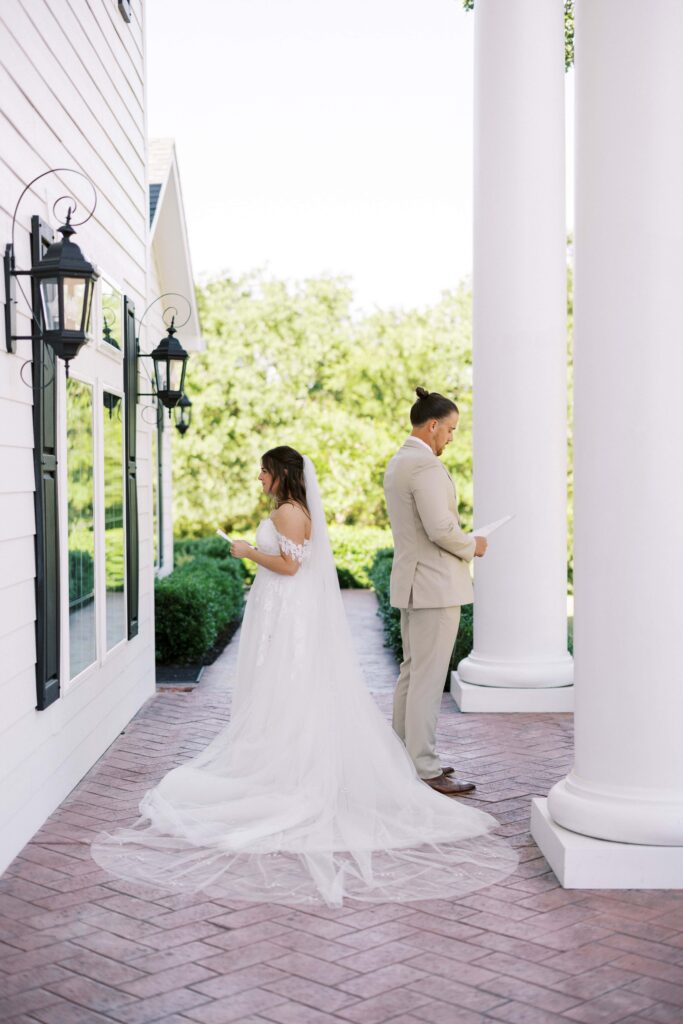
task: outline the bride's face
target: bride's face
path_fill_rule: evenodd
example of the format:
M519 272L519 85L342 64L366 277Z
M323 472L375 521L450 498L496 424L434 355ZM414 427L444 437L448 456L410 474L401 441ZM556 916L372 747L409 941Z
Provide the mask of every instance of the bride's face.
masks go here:
M269 473L262 467L258 478L262 485L263 491L264 493L269 494L274 493L274 479L273 475Z

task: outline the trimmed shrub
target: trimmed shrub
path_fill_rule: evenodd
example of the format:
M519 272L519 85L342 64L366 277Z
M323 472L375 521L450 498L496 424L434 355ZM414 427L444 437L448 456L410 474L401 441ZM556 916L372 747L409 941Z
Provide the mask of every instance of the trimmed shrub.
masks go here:
M198 540L173 541L173 562L176 567L185 565L196 557L213 558L217 561L243 568L243 560L231 557L229 544L220 537L203 537Z
M156 662L161 663L189 664L198 662L214 642L217 632L213 616L207 612L204 602L207 591L200 579L183 577L177 570L155 584L155 630Z
M378 550L369 571L369 575L378 600L379 614L383 620L386 644L393 652L400 663L403 655L400 625L400 610L392 607L389 600L390 578L393 556L393 548ZM461 660L469 656L473 647L473 618L474 606L470 604L461 607L461 613L459 630L449 668L446 686L450 681L450 671L456 669ZM569 617L567 625L568 629L567 643L569 652L573 654L573 618Z
M174 540L174 561L176 566L182 566L199 557L204 557L216 560L220 564L231 565L237 570L243 583L249 584L253 582L256 566L252 563L243 560L233 559L230 553L230 545L219 536L194 539ZM238 536L254 544L254 535L241 532Z
M341 588L371 588L371 581L369 571L376 553L392 542L391 532L387 529L376 527L330 526L330 539Z
M371 588L369 569L376 552L390 544L392 539L390 529L375 527L330 526L330 539L341 588ZM175 561L177 566L201 555L222 561L231 560L229 544L219 537L205 537L207 538L178 540L174 543ZM244 583L252 584L257 565L247 560L239 560ZM238 536L252 544L256 541L253 533L240 532Z
M203 554L182 563L168 576L155 582L155 614L156 660L165 664L187 664L199 661L212 646L220 630L241 615L244 603L242 574L237 560L212 557Z
M379 614L383 621L386 646L392 650L398 661L402 661L402 644L400 626L400 611L391 606L389 597L390 589L390 578L393 559L393 548L384 548L376 552L369 570L369 577L378 600Z

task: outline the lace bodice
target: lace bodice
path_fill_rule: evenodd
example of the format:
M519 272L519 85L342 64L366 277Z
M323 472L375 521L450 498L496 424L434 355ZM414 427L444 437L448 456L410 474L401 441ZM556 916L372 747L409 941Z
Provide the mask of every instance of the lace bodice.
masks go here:
M302 565L310 558L310 540L306 540L300 545L295 544L291 539L286 537L277 530L272 518L266 518L260 522L256 532L256 547L268 554L276 554L281 551L293 557Z

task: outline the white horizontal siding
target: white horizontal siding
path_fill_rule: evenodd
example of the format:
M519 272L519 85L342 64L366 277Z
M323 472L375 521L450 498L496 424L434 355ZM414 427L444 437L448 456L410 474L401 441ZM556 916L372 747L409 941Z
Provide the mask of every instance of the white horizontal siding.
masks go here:
M182 439L176 430L174 423L167 423L163 435L163 461L162 465L163 477L163 494L164 574L172 571L174 562L173 545L174 534L173 529L173 476L172 471L173 443L182 444Z
M88 258L105 268L135 302L138 317L147 305L148 219L145 138L144 40L139 11L128 25L121 17L115 0L78 0L57 4L49 0L4 0L0 6L0 233L9 240L11 216L23 187L49 167L72 167L88 175L99 196L94 216L78 230L77 240ZM17 354L6 354L0 322L0 782L0 872L154 692L154 644L150 496L145 480L150 426L138 417L141 484L139 636L120 644L74 682L62 678L60 699L44 711L35 711L35 540L32 393L20 376L30 383L31 342L19 341ZM79 176L61 173L40 179L21 202L16 225L16 264L28 267L30 215L37 214L57 228L51 205L60 194L72 193L84 210L91 207L91 188ZM121 371L93 342L73 362L73 374L115 385ZM30 312L18 292L17 325L19 334L30 334Z
M35 619L35 591L33 579L27 579L22 582L15 584L0 591L0 597L2 601L2 613L0 617L0 637L9 634Z
M15 416L23 416L22 411L17 412L17 406L26 405L32 410L31 370L30 366L24 366L25 361L31 358L31 343L26 341L17 341L17 352L12 354L6 353L4 341L4 318L3 316L2 345L0 352L2 359L0 369L0 401L5 400L10 403L10 407L3 406L2 416L12 424L10 435L0 435L4 443L9 437L15 438L21 428L15 428ZM20 334L28 333L31 325L18 315L17 329ZM0 216L0 224L5 222ZM32 426L30 438L32 444Z
M21 493L34 489L34 474L32 449L27 447L11 447L5 444L0 459L0 494L7 493Z
M6 446L32 450L33 442L32 407L31 402L10 400L0 401L0 436ZM24 389L30 398L32 393L26 386Z
M35 573L34 556L33 522L27 524L27 531L25 536L0 542L0 590L28 581L33 581ZM0 657L0 664L4 671L5 666L4 661Z
M34 494L27 492L19 494L3 495L2 499L0 521L0 541L24 537L28 534L35 535L35 525ZM3 451L0 447L0 457Z
M11 660L6 667L6 677L0 683L0 699L2 710L0 717L0 724L3 732L11 730L15 723L31 713L36 704L35 669L35 631L33 623L5 637L0 639L0 651L6 650ZM15 672L12 662L16 662L20 659L29 662ZM15 641L21 643L22 647L14 646Z
M172 468L173 444L182 442L175 428L175 410L169 420L168 411L164 410L164 428L161 434L162 454L162 504L164 561L159 573L161 578L173 571L174 558L173 541L174 536L173 519L173 483ZM149 341L153 346L165 335L166 329L164 318L165 303L178 302L177 298L166 298L157 302L150 312L150 322L151 328L148 334ZM154 299L159 299L165 290L164 282L160 280L158 265L153 248L150 254L150 302ZM179 309L179 321L185 320L185 310ZM182 328L179 335L182 344ZM194 298L187 295L188 300Z

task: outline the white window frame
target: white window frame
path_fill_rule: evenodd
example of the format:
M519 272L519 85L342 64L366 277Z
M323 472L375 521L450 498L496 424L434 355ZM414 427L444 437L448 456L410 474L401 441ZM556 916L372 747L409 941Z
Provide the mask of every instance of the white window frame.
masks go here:
M109 358L122 365L124 357L123 324L123 302L125 291L122 283L118 282L114 276L98 268L101 272L95 288L93 316L90 323L96 325L93 334L94 347L99 352L103 352ZM120 324L122 336L120 340L121 349L117 349L103 339L103 318L102 285L104 281L117 291L121 297Z
M101 634L99 626L100 610L98 606L99 596L101 553L97 546L102 544L102 538L98 536L98 519L101 508L98 477L100 473L101 433L97 428L96 413L97 378L72 365L70 367L70 378L91 388L92 398L93 474L94 585L96 633L95 658L75 676L71 676L70 665L69 565L67 439L67 387L65 374L59 372L57 384L59 448L58 471L58 493L60 548L60 605L61 609L60 634L60 680L62 693L66 692L87 679L100 668L101 644ZM60 365L56 360L56 370L60 370ZM100 451L98 452L98 433Z
M117 350L102 339L101 281L105 280L121 294L121 326L123 331L123 298L126 288L105 272L95 286L93 316L94 332L89 342L70 365L70 377L91 388L92 394L94 565L95 619L96 627L95 659L73 678L70 674L68 504L67 441L67 392L65 375L61 370L61 362L56 361L58 375L56 392L58 444L58 507L60 546L60 681L62 694L66 694L95 674L128 643L127 620L123 638L107 651L106 622L106 573L104 535L104 442L102 421L104 391L120 395L121 418L125 425L125 400L123 376L124 349ZM124 596L127 588L126 503L125 426L122 430L122 466L124 541Z
M124 601L127 610L127 573L126 516L126 472L125 449L125 398L123 386L114 387L100 378L98 382L98 394L100 446L101 455L100 466L100 490L98 497L101 513L99 528L101 535L101 594L98 618L98 628L101 641L101 656L98 662L103 665L128 642L127 635L127 611L124 626L123 637L107 650L106 601L106 561L105 538L106 532L104 519L105 513L104 482L104 442L102 420L104 413L103 395L105 391L119 395L121 400L119 406L122 427L121 434L121 449L123 537L124 561L123 565L124 577Z

